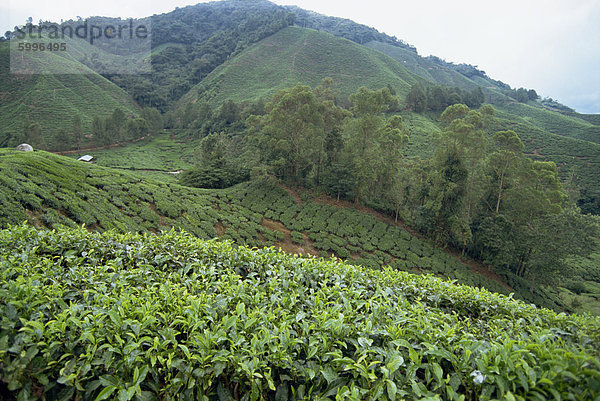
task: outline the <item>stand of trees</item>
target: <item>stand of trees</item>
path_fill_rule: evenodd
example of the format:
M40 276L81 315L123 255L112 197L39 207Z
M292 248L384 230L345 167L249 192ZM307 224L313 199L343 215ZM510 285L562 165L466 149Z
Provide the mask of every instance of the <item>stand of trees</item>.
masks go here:
M402 219L443 246L452 246L471 256L494 266L501 272L529 279L532 294L540 281L552 279L563 272L565 258L571 254L586 255L595 249L600 229L599 220L582 214L569 199L559 180L555 163L532 161L523 154L523 144L514 131L490 132L489 128L494 116L494 109L488 104L476 110L460 103L448 106L439 118L444 132L436 141L435 153L431 159L406 159L402 150L408 140L400 116L388 112L395 99L386 87L376 92L363 87L349 97L350 109L346 110L336 105L329 86L325 83L314 89L300 85L280 91L266 106L264 115L250 115L246 121L249 128L249 140L257 156L255 167L265 174L271 174L285 181L322 188L333 196L371 205ZM433 87L431 93L444 89Z
M410 110L419 113L429 110L436 111L442 111L447 107L456 104L465 104L470 107L475 108L480 107L486 99L480 86L470 91L466 91L459 88L455 88L439 85L431 85L424 87L420 82L411 87L406 99L406 107Z
M193 168L182 173L179 181L183 185L201 188L226 188L249 179L249 170L232 161L230 157L231 149L229 149L231 142L224 132L210 134L202 139L200 143L199 150L198 164Z
M125 141L136 140L149 135L158 133L164 126L163 118L159 112L155 109L145 108L142 112L140 117L126 116L121 109L115 109L109 117L104 119L97 116L92 120L92 139L93 143L100 146L104 146Z
M505 91L505 94L510 97L521 103L526 103L529 101L533 101L538 99L539 97L537 93L534 89L526 89L521 87L517 89L510 89Z
M300 85L278 92L265 107L265 114L248 116L246 122L250 129L250 140L259 150L258 162L265 172L273 174L282 179L297 181L306 184L320 184L339 154L340 149L342 124L349 112L334 104L334 95L331 90L330 80L313 90L307 86Z

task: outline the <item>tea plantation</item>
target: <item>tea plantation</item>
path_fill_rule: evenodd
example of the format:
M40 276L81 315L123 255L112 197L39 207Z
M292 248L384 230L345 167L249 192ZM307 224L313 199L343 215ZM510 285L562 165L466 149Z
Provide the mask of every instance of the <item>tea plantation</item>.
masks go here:
M38 230L26 224L0 231L0 395L3 399L154 400L283 400L320 399L383 400L543 400L550 399L595 400L600 396L600 318L560 314L502 296L429 276L408 274L388 267L378 271L325 259L293 257L269 248L251 249L226 242L207 241L173 231L159 235L92 233L84 229Z
M223 190L203 190L152 180L129 172L91 165L45 152L25 153L2 149L0 155L0 227L20 224L25 221L37 227L84 226L93 231L115 230L123 232L157 233L171 228L182 229L202 239L219 238L233 240L236 244L260 247L269 246L281 247L288 252L328 257L332 255L369 267L378 269L387 264L399 270L428 272L454 279L463 284L487 288L494 292L505 293L514 292L518 298L563 311L567 307L553 288L543 287L532 297L526 284L513 276L510 288L476 273L456 258L412 235L400 227L354 209L323 204L309 198L299 202L282 188L270 183L247 183Z

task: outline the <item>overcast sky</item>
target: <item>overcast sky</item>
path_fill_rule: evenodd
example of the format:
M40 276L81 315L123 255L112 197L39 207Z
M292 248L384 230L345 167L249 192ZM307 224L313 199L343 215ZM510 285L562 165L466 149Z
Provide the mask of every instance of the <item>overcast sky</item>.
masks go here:
M449 61L476 65L494 79L498 79L514 87L535 88L543 97L551 97L583 113L600 113L600 0L511 0L495 1L469 0L427 0L395 1L373 0L364 1L346 0L274 0L278 4L292 4L327 15L348 18L397 37L416 47L419 53L424 56L432 54ZM36 21L40 19L55 21L95 15L129 17L141 17L170 11L175 8L198 3L198 0L104 0L96 1L74 0L2 0L0 7L0 28L2 33L30 16Z

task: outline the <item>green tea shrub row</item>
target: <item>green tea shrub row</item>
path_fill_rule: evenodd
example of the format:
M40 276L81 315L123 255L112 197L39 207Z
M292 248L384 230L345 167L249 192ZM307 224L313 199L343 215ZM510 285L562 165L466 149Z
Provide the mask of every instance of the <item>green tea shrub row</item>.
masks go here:
M142 400L191 399L209 400L320 399L381 400L531 400L560 399L593 400L600 397L600 318L560 314L490 292L423 275L413 275L388 268L377 270L343 264L336 260L293 257L271 249L252 250L222 242L205 241L174 231L157 235L90 233L83 229L37 230L29 226L16 226L0 232L0 379L4 388L19 399Z

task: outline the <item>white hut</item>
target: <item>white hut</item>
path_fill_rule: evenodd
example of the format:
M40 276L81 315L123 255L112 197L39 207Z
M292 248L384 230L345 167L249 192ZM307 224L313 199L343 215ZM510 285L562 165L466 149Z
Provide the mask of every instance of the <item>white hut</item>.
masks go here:
M76 160L89 163L90 162L94 159L93 156L89 155L85 155L80 157Z

